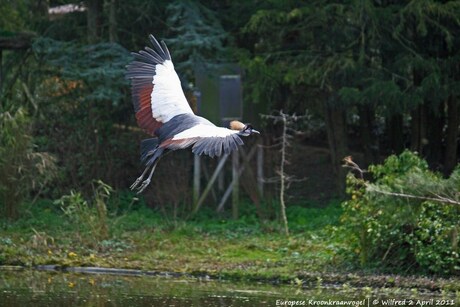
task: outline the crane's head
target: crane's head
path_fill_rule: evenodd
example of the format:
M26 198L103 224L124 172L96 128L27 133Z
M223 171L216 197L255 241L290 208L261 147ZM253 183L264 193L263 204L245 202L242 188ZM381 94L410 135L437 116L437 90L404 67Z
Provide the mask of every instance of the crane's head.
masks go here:
M260 134L260 132L252 128L254 127L250 124L243 124L242 122L236 121L231 121L230 124L230 129L239 131L238 134L242 136L248 136L252 134Z

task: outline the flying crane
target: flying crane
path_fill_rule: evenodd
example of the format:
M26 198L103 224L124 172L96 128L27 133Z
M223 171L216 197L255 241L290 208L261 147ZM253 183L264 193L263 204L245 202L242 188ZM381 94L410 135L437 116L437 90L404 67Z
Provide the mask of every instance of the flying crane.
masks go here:
M141 194L150 183L152 176L160 159L166 152L191 147L194 154L200 155L204 154L213 157L228 154L237 149L239 145L244 145L240 137L260 133L249 124L244 124L238 121L231 121L229 128L216 126L208 120L194 114L184 95L179 78L174 68L168 48L164 42L159 43L152 34L149 38L153 48L147 47L137 53L132 53L135 59L127 67L126 78L131 80L132 98L137 122L140 128L153 137L141 141L141 161L145 166L144 171L131 186L132 190L136 189ZM149 170L148 178L144 179Z

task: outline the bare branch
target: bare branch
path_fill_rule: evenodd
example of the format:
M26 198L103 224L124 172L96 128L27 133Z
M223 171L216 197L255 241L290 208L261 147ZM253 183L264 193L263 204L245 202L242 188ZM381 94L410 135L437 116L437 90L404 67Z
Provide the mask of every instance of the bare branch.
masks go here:
M292 115L286 114L281 110L275 115L261 115L261 118L273 120L274 123L282 123L282 133L280 137L276 138L277 143L276 146L280 146L280 168L277 172L279 178L273 179L266 179L265 182L279 182L280 186L280 203L281 215L284 226L284 231L286 235L289 235L288 221L286 215L286 207L285 203L286 195L286 191L293 182L303 181L305 179L297 179L293 176L290 176L285 173L285 166L289 164L288 157L288 149L291 145L290 141L294 138L292 134L295 134L299 132L293 125L299 120L310 117L307 115L299 116L295 114Z

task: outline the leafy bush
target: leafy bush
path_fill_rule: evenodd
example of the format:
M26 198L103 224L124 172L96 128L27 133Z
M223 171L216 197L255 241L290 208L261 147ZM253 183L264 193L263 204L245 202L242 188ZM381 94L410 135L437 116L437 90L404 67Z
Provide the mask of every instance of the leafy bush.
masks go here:
M349 233L348 252L354 259L359 258L362 267L383 267L400 270L404 272L413 272L420 269L426 272L445 274L460 274L460 262L458 246L459 240L460 196L459 189L460 167L446 180L440 175L429 170L426 162L415 154L405 150L400 156L391 156L382 164L368 167L372 183L349 174L347 178L347 192L352 198L342 204L344 212L341 218L343 224L339 230Z

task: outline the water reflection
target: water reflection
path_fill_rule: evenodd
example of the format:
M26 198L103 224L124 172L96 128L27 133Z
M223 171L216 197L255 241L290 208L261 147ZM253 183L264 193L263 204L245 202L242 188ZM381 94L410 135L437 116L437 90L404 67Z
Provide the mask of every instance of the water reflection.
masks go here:
M261 306L274 305L276 299L281 296L280 288L261 285L254 285L232 284L227 282L209 281L194 279L181 279L139 276L124 276L30 271L0 271L0 306L155 306Z
M354 306L382 306L382 300L390 299L415 298L413 292L377 291L369 289L351 289L346 287L305 289L293 286L275 286L264 284L250 283L239 283L194 279L154 277L150 276L126 276L99 274L84 274L36 271L31 270L17 271L0 271L0 306L135 306L280 306L285 301L298 301L307 307L313 301L323 302L322 307L329 300L354 302ZM431 298L433 294L427 294L417 293L417 299L427 300Z

